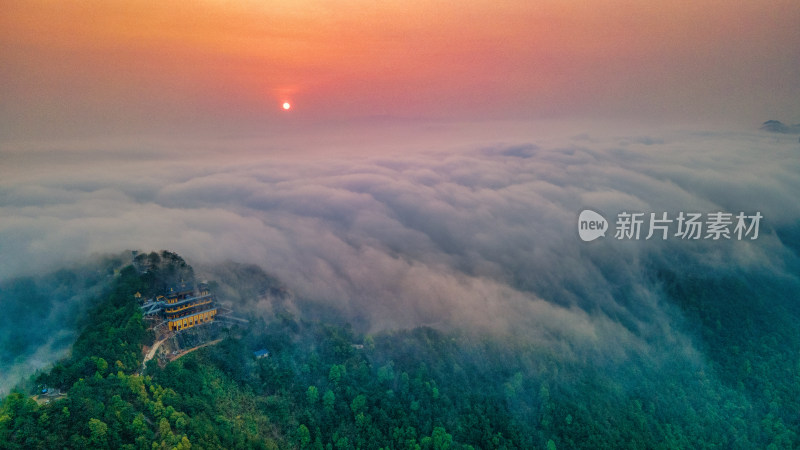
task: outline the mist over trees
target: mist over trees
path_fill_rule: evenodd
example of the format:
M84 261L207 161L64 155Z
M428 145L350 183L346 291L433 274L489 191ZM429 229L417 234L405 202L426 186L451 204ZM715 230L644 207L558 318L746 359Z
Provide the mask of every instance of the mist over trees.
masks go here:
M44 272L0 281L0 306L2 310L0 317L0 395L5 395L11 387L34 371L45 367L66 354L76 337L76 332L87 311L96 304L97 299L113 278L115 273L126 261L126 255L115 255L96 258L89 262L79 262L52 272Z
M501 338L464 329L446 331L425 327L368 334L351 327L342 316L310 319L301 311L292 313L277 296L270 314L251 315L251 324L230 329L221 343L195 351L161 368L153 359L141 374L142 346L152 342L132 294L153 289L163 280L152 273L173 277L172 263L186 274L194 272L174 253L144 273L131 265L119 270L79 322L80 332L69 357L37 376L29 392L14 391L0 403L0 440L2 448L58 447L75 448L413 448L789 448L800 444L796 411L800 410L800 335L794 331L800 314L789 284L779 284L771 274L741 278L718 274L691 275L662 266L652 273L683 332L696 338L701 354L695 363L671 354L644 358L632 352L627 360L591 364L512 336ZM250 274L256 282L250 288L278 282L252 266L230 265L220 273ZM42 405L28 397L43 386L60 389L67 394ZM268 348L269 357L255 358L253 351Z
M798 309L800 242L796 138L779 134L630 135L606 141L579 134L561 145L501 144L445 156L420 154L353 161L273 162L202 170L161 166L143 180L51 178L44 189L37 180L5 184L6 213L31 216L5 226L0 244L21 262L0 267L0 299L8 314L2 318L2 387L7 390L23 381L0 407L0 442L9 447L65 445L69 447L322 448L781 448L798 446ZM136 291L149 298L173 283L207 281L223 305L252 320L226 333L221 343L195 351L163 367L151 362L141 373L141 347L152 340L130 298ZM575 237L575 213L588 204L608 216L627 207L645 211L758 211L764 218L758 240L601 240L587 245ZM200 261L194 268L174 251L150 252L53 267L59 259L117 245L165 244ZM40 405L28 397L43 385L66 392L65 397ZM75 219L74 210L97 212L95 216ZM57 194L70 206L54 205L47 198ZM257 350L268 350L270 357L255 359Z

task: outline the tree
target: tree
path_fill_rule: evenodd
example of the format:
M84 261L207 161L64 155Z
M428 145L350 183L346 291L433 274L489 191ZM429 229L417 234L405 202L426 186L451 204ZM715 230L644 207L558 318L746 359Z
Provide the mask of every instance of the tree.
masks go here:
M310 386L309 386L306 393L306 397L309 404L312 405L316 404L319 398L319 393L317 387L313 385L312 385Z
M334 410L333 409L335 404L335 394L329 389L328 388L323 396L323 405L326 410L330 412Z
M432 436L433 446L434 450L446 450L450 448L453 444L453 440L452 435L448 434L443 427L435 427L433 431Z
M349 441L347 437L341 437L336 440L336 441L335 445L337 449L346 449L350 448L350 446Z
M170 426L169 421L166 417L162 417L159 423L159 434L162 440L169 440L172 436L172 431Z
M297 437L300 448L307 448L311 441L310 430L302 423L297 430Z
M394 380L395 376L393 368L393 364L391 362L379 368L377 373L378 381L381 382L390 382Z
M89 442L92 448L108 448L108 438L107 436L108 428L107 424L100 420L93 418L89 420L88 425L90 432Z
M330 369L328 378L330 382L338 385L342 378L346 373L346 369L344 365L338 365L334 364Z
M358 415L358 414L366 411L366 395L361 394L354 398L354 399L351 403L350 408L354 415Z

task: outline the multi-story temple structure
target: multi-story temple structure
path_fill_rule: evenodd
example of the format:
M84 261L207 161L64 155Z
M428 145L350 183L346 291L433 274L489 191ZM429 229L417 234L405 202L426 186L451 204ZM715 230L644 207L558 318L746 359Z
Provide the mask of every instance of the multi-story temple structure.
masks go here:
M213 321L217 311L214 296L209 293L207 285L201 283L198 287L199 292L196 293L193 288L187 288L186 284L172 287L165 297L164 313L170 331L176 330L180 330L204 323Z
M217 308L214 295L209 292L208 286L204 283L199 284L197 290L183 283L169 288L164 296L159 296L156 301L147 303L141 307L146 315L162 314L168 327L169 331L178 331L204 323L212 322L217 314Z

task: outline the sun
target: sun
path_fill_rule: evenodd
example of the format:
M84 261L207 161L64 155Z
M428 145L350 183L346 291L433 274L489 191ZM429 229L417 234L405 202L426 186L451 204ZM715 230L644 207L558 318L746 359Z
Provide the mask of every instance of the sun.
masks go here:
M288 102L284 102L282 105L283 110L287 110L291 109L291 104Z

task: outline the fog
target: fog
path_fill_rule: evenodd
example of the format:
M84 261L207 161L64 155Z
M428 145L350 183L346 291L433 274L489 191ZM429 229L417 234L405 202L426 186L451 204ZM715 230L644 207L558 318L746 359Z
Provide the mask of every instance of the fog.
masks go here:
M304 304L336 309L368 332L425 325L509 336L558 352L565 358L614 365L636 354L655 359L681 357L691 364L701 364L693 341L683 333L675 308L666 302L653 275L654 266L682 273L767 274L790 285L797 284L800 165L797 137L747 131L733 132L628 129L621 131L574 129L570 133L540 135L518 130L502 138L465 136L449 141L438 135L381 141L380 136L286 141L262 139L210 142L75 142L71 144L13 144L2 149L3 167L0 182L0 281L49 272L99 254L116 254L127 249L176 251L192 265L207 267L227 261L255 264L277 277ZM613 229L596 242L581 242L577 232L577 216L585 207L603 213L612 227L619 212L699 212L762 213L758 239L686 241L672 235L667 239L635 240L615 240ZM61 353L48 347L33 355L41 366ZM3 367L25 363L19 360L2 362ZM4 384L14 381L6 370ZM17 299L3 298L4 307Z

